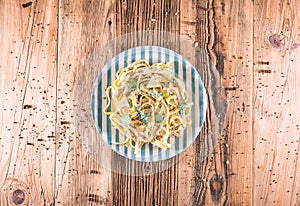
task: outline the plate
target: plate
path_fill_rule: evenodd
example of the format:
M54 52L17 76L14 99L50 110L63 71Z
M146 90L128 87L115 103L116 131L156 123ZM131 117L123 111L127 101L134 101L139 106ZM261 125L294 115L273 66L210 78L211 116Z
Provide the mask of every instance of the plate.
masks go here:
M173 51L163 47L153 46L140 46L124 51L113 58L106 64L99 74L93 86L91 102L91 108L93 120L102 139L116 152L122 156L133 160L147 162L162 161L173 157L186 150L191 145L198 135L203 125L206 111L206 93L200 75L191 63L181 55ZM109 117L102 112L107 103L105 97L106 95L105 90L115 79L116 72L131 63L141 59L146 59L151 65L160 62L170 62L175 76L179 78L185 82L186 89L193 104L191 111L191 116L192 124L185 129L182 137L170 137L167 142L171 144L171 148L164 150L156 147L151 144L145 144L139 153L135 154L133 148L122 145L114 144L123 141L127 138L115 128L112 127Z

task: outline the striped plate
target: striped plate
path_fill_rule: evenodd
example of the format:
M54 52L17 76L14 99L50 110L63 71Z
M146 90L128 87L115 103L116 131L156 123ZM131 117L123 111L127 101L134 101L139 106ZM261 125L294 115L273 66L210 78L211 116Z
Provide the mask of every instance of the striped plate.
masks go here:
M148 162L158 161L168 159L178 154L188 148L195 139L200 131L204 121L206 108L206 94L200 76L196 70L184 57L173 51L162 47L152 46L142 46L129 49L117 55L106 64L100 73L94 85L92 93L92 100L91 104L92 108L92 115L95 123L102 138L114 151L123 156L133 160ZM107 103L103 98L105 95L105 90L115 79L115 75L118 70L124 68L130 63L141 59L145 59L151 64L159 62L170 62L174 70L175 75L186 83L186 88L193 103L191 115L192 125L186 128L182 137L173 138L169 138L169 142L173 146L169 149L165 150L155 147L150 144L145 144L142 148L140 154L134 154L134 149L121 145L114 144L115 142L119 142L125 140L125 136L118 131L117 129L113 128L108 116L104 115L103 109Z

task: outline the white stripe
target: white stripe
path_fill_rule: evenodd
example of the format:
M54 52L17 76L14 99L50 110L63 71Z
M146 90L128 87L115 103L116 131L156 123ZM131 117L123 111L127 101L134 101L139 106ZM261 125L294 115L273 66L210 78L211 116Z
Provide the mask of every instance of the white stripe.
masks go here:
M179 56L178 59L178 67L179 67L178 72L178 76L182 81L183 79L183 61ZM183 149L183 139L186 138L184 134L183 135L182 137L178 137L180 138L179 141L179 151L182 151Z
M98 105L99 107L98 102L99 104L98 99L98 85L99 84L95 85L94 96L94 111L96 126L97 132L98 130L99 125L98 118ZM98 77L97 79L97 83L99 81ZM101 137L102 139L102 136Z
M110 136L112 144L112 148L115 152L116 150L116 128L113 128L111 123L111 134ZM115 56L112 60L112 63L110 68L107 69L110 70L111 70L111 86L112 84L115 79L116 70L115 65L116 60Z
M119 70L124 68L125 67L124 65L124 61L125 55L123 51L119 56ZM119 152L120 154L125 156L125 147L127 146L123 145L119 145ZM126 140L124 134L122 134L119 130L119 142L122 142Z
M192 101L192 96L193 94L191 89L192 85L191 72L192 69L190 64L186 63L186 87L188 87L187 92L188 90L189 96L189 97L188 101ZM190 145L191 142L194 137L192 137L192 125L191 125L186 128L187 130L187 134L186 141L187 145ZM181 149L185 149L187 148L183 148ZM192 121L194 121L193 118ZM192 110L191 112L193 112Z
M101 78L102 84L102 97L99 97L99 98L104 98L103 97L107 95L106 94L105 90L107 86L107 73L106 69L107 67L105 66L102 71L103 72L102 75L102 80ZM106 121L108 117L108 115L105 115L103 112L102 114L102 135L106 143L107 141L108 143L107 129L106 124L107 126ZM107 100L104 100L103 102L103 99L102 99L102 103L101 108L104 108L107 104Z
M200 121L200 108L199 110L200 104L200 99L199 86L199 82L200 84L199 79L198 73L199 72L195 71L195 94L194 92L195 98L194 106L195 108L195 119L192 121L195 121L195 135L197 136L200 131L199 125Z

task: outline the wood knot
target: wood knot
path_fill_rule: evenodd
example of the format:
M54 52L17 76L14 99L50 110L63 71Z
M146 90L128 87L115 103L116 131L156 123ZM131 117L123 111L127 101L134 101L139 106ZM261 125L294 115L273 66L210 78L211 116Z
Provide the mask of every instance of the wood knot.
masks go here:
M5 180L5 181L2 188L3 188L1 192L0 193L0 200L5 199L7 200L8 205L19 205L17 206L26 205L32 205L31 203L31 199L29 195L30 194L32 193L31 189L23 182L15 178L9 177Z
M222 176L220 175L214 174L210 180L209 182L210 194L212 199L215 203L219 203L221 199L223 193L224 185L224 180Z
M297 43L293 43L291 47L292 50L294 50L298 48L299 46L299 44Z
M287 36L276 34L272 34L268 39L273 48L280 50L285 50L283 49L290 50L294 50L298 48L299 46L299 44L295 42Z
M268 38L271 45L275 48L280 50L284 49L284 43L283 45L282 40L278 34L274 34L270 36L268 37L270 38Z
M22 190L18 189L14 191L13 190L12 197L12 201L15 205L19 205L23 203L25 200L25 194Z

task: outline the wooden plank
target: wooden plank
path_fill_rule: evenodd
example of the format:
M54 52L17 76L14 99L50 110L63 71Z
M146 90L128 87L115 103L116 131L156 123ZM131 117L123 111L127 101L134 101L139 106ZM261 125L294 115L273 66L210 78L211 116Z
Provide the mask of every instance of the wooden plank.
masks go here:
M0 94L1 98L0 103L1 116L0 123L0 166L1 170L0 183L0 205L53 205L54 197L55 155L56 95L57 53L57 13L58 9L56 0L48 1L0 1L0 5L1 15L0 19L1 31L0 43L2 50L0 57L0 68L1 72L0 81Z
M6 175L0 176L1 205L23 204L34 205L88 205L136 204L155 205L219 205L223 204L242 205L300 205L299 127L300 123L298 110L300 102L297 91L299 87L299 15L296 9L300 6L297 0L284 0L279 2L255 0L253 9L253 1L224 1L220 0L194 1L119 1L115 3L91 1L86 2L62 0L60 4L59 29L59 60L57 69L57 1L38 2L34 1L0 1L1 45L3 49L0 56L1 79L0 84L1 108L0 163L1 173ZM211 65L202 71L203 79L208 89L210 105L205 129L183 159L175 166L161 173L143 177L132 177L111 173L100 166L84 150L76 132L74 116L73 98L77 77L81 75L84 61L99 46L116 35L138 30L136 29L162 29L186 35L201 48L209 53ZM224 128L220 141L208 141L204 138L210 138L213 125L217 123L215 105L210 78L215 75L216 82L225 87L227 98L227 109ZM207 147L216 147L208 159L203 159L198 153ZM55 142L58 131L59 136ZM254 26L252 20L254 14Z
M222 171L225 176L224 181L224 193L227 196L220 198L223 204L228 203L235 205L253 205L253 143L252 106L253 74L252 68L253 60L253 2L247 1L215 1L213 5L208 7L213 9L213 14L209 15L210 22L214 22L214 29L209 34L214 38L213 42L209 43L211 49L210 53L213 64L216 63L216 68L222 75L222 82L226 92L227 109L225 121L224 132L216 151L219 157L217 161L217 168ZM213 181L210 181L210 194L218 184L213 185Z
M216 44L211 47L215 52L215 60L217 63L217 70L222 73L223 83L227 97L227 110L225 122L225 133L220 142L220 160L222 170L225 172L226 177L225 179L228 196L221 199L233 205L252 205L253 197L252 193L253 185L253 155L252 110L252 98L253 76L252 68L253 58L253 42L252 44L253 36L253 6L251 1L216 1L212 7L215 12L211 17L215 22L214 36Z
M178 173L179 184L177 193L180 205L199 204L219 204L228 202L227 185L229 180L228 153L228 141L229 131L232 138L238 136L240 132L246 131L246 135L242 138L247 140L241 150L234 148L233 150L241 151L241 157L237 158L232 154L233 163L242 160L246 155L246 159L245 167L240 168L236 168L236 172L242 171L243 172L238 178L242 178L246 180L246 185L239 184L236 178L233 178L234 188L232 192L241 193L239 200L235 194L230 197L239 203L247 203L252 200L251 184L252 166L252 147L247 147L252 144L251 136L252 127L251 123L251 97L246 97L242 95L242 97L237 97L241 102L232 101L232 96L229 98L232 102L232 106L229 112L234 110L234 106L238 104L247 105L247 115L245 118L249 121L243 120L243 125L239 126L232 122L233 126L226 130L227 132L222 140L221 145L216 142L211 143L212 147L219 145L219 147L215 152L211 158L203 162L203 158L197 158L201 149L203 152L203 137L210 136L209 133L202 133L202 139L198 138L198 142L194 151L190 150L185 158L179 162L180 169ZM196 2L195 8L197 12L197 16L195 20L191 20L193 14L187 9L187 14L185 9L181 8L180 16L188 15L188 19L183 21L180 28L184 28L183 34L191 37L191 39L196 38L202 49L209 49L212 60L212 67L210 71L201 71L211 73L205 77L207 85L210 77L213 74L219 78L219 86L221 83L221 70L224 65L224 59L217 59L220 52L224 52L221 57L228 55L235 56L238 51L241 55L245 53L245 66L241 66L244 62L234 63L233 68L240 66L245 69L238 71L234 70L230 72L235 78L232 82L244 81L243 78L250 77L247 82L251 85L252 71L247 68L252 61L252 55L247 56L247 53L252 51L252 46L251 42L252 36L252 31L244 34L243 38L248 39L246 49L238 48L233 42L232 51L226 51L226 35L222 36L216 36L215 31L220 30L225 28L214 28L223 26L221 16L228 21L235 18L238 10L242 5L236 5L234 14L230 14L230 4L226 4L228 17L223 17L225 12L218 9L223 7L221 2L210 2ZM230 34L234 38L239 35L235 32L240 28L242 23L247 23L252 23L251 15L243 18L241 23L234 20L234 27ZM195 37L192 37L193 32L189 29L193 22L197 22ZM237 94L241 94L244 88L251 91L251 87L242 84L239 91L233 91ZM212 116L219 111L214 111L210 116L210 125L214 125L218 120ZM240 113L245 111L238 110L234 116L239 123L241 120ZM185 8L190 8L191 3L182 1L181 4L186 6ZM216 14L220 14L219 22L214 19ZM119 183L125 180L115 178ZM129 19L136 19L131 14ZM126 7L125 11L125 16L129 9ZM251 11L252 11L252 5L248 3ZM123 192L115 196L125 195ZM222 43L219 38L224 38ZM209 40L208 34L212 37ZM218 99L213 99L213 101L218 101ZM212 130L212 126L207 126ZM245 147L249 148L245 152ZM215 107L212 103L211 108ZM235 147L234 142L231 146ZM132 196L137 194L133 192ZM160 20L156 23L160 24ZM232 121L229 118L228 122ZM192 177L195 173L195 178Z
M113 204L118 205L178 205L178 182L177 178L178 168L174 166L162 172L145 176L128 176L116 173L112 174L113 196ZM144 30L155 29L179 33L179 1L126 1L117 1L116 6L116 23L117 35L119 35L144 29ZM120 164L118 169L122 169L126 165L131 168L142 168L143 164L127 161L114 155L112 158L115 161L123 162L125 164ZM162 39L158 32L153 39L157 39L156 43L158 42L162 45L168 41ZM148 40L141 40L144 43ZM127 44L131 44L130 39Z
M92 155L87 154L79 136L79 131L85 131L87 137L90 135L88 128L81 124L80 128L75 127L76 117L80 117L86 113L76 111L75 106L81 103L78 99L78 95L81 95L83 101L88 99L90 95L83 87L89 88L89 85L93 83L94 79L89 79L89 83L78 88L78 82L85 73L84 64L97 48L103 45L115 36L114 23L114 1L78 1L61 0L59 5L60 9L59 16L59 50L58 93L57 97L59 130L60 135L57 141L56 172L56 197L55 201L56 205L112 205L111 192L112 192L110 171L104 168L94 160ZM82 90L83 94L78 94L78 89Z
M194 150L190 157L189 166L183 160L179 164L181 169L179 173L180 185L181 191L189 191L181 195L180 202L184 205L200 205L204 204L211 205L223 205L227 204L238 205L252 205L252 182L253 178L252 167L253 158L252 151L252 73L251 67L253 59L252 52L252 39L253 35L252 28L252 21L253 7L251 2L245 1L236 2L232 1L195 1L195 4L185 2L181 3L186 6L181 9L181 33L189 37L204 51L208 51L211 62L210 66L204 67L205 55L200 55L201 60L197 62L196 66L201 68L199 71L205 84L208 93L209 105L206 121L203 129L194 146ZM220 116L224 111L222 104L222 90L226 90L227 109L223 127L222 126ZM208 158L202 158L200 151L206 151L211 152L211 147L214 152L209 154ZM241 8L247 8L247 13L241 12ZM248 25L248 29L244 30L244 25ZM220 125L220 128L214 128L214 125ZM191 180L192 174L194 174L194 178ZM238 32L243 29L245 32ZM223 132L218 131L223 128Z
M191 145L177 164L179 169L178 170L178 205L195 205L196 201L197 194L203 193L207 188L206 180L204 176L200 178L195 176L196 171L202 171L206 174L205 167L195 167L196 156L201 156L201 160L199 157L199 162L202 161L202 165L207 165L208 159L201 155L205 154L202 146L201 153L199 147L196 151L196 145L195 143ZM196 46L202 44L200 47L204 52L206 40L205 37L201 39L197 37L197 32L199 36L200 35L207 32L206 17L206 9L199 10L199 7L207 8L207 1L181 1L180 10L180 35L181 35L187 38ZM205 145L205 136L203 133L200 137L199 135L196 140L198 147ZM196 60L190 59L191 63L196 66L199 72L202 70L202 65L196 65ZM200 32L196 30L197 25ZM200 29L199 25L202 24L201 29ZM203 128L207 127L205 124Z
M254 169L255 173L254 188L255 205L300 205L300 160L299 156L300 134L300 114L299 110L300 104L299 92L300 82L300 50L298 46L300 42L300 16L298 11L300 5L300 1L266 1L254 0L254 50L254 107L254 130L255 142Z

